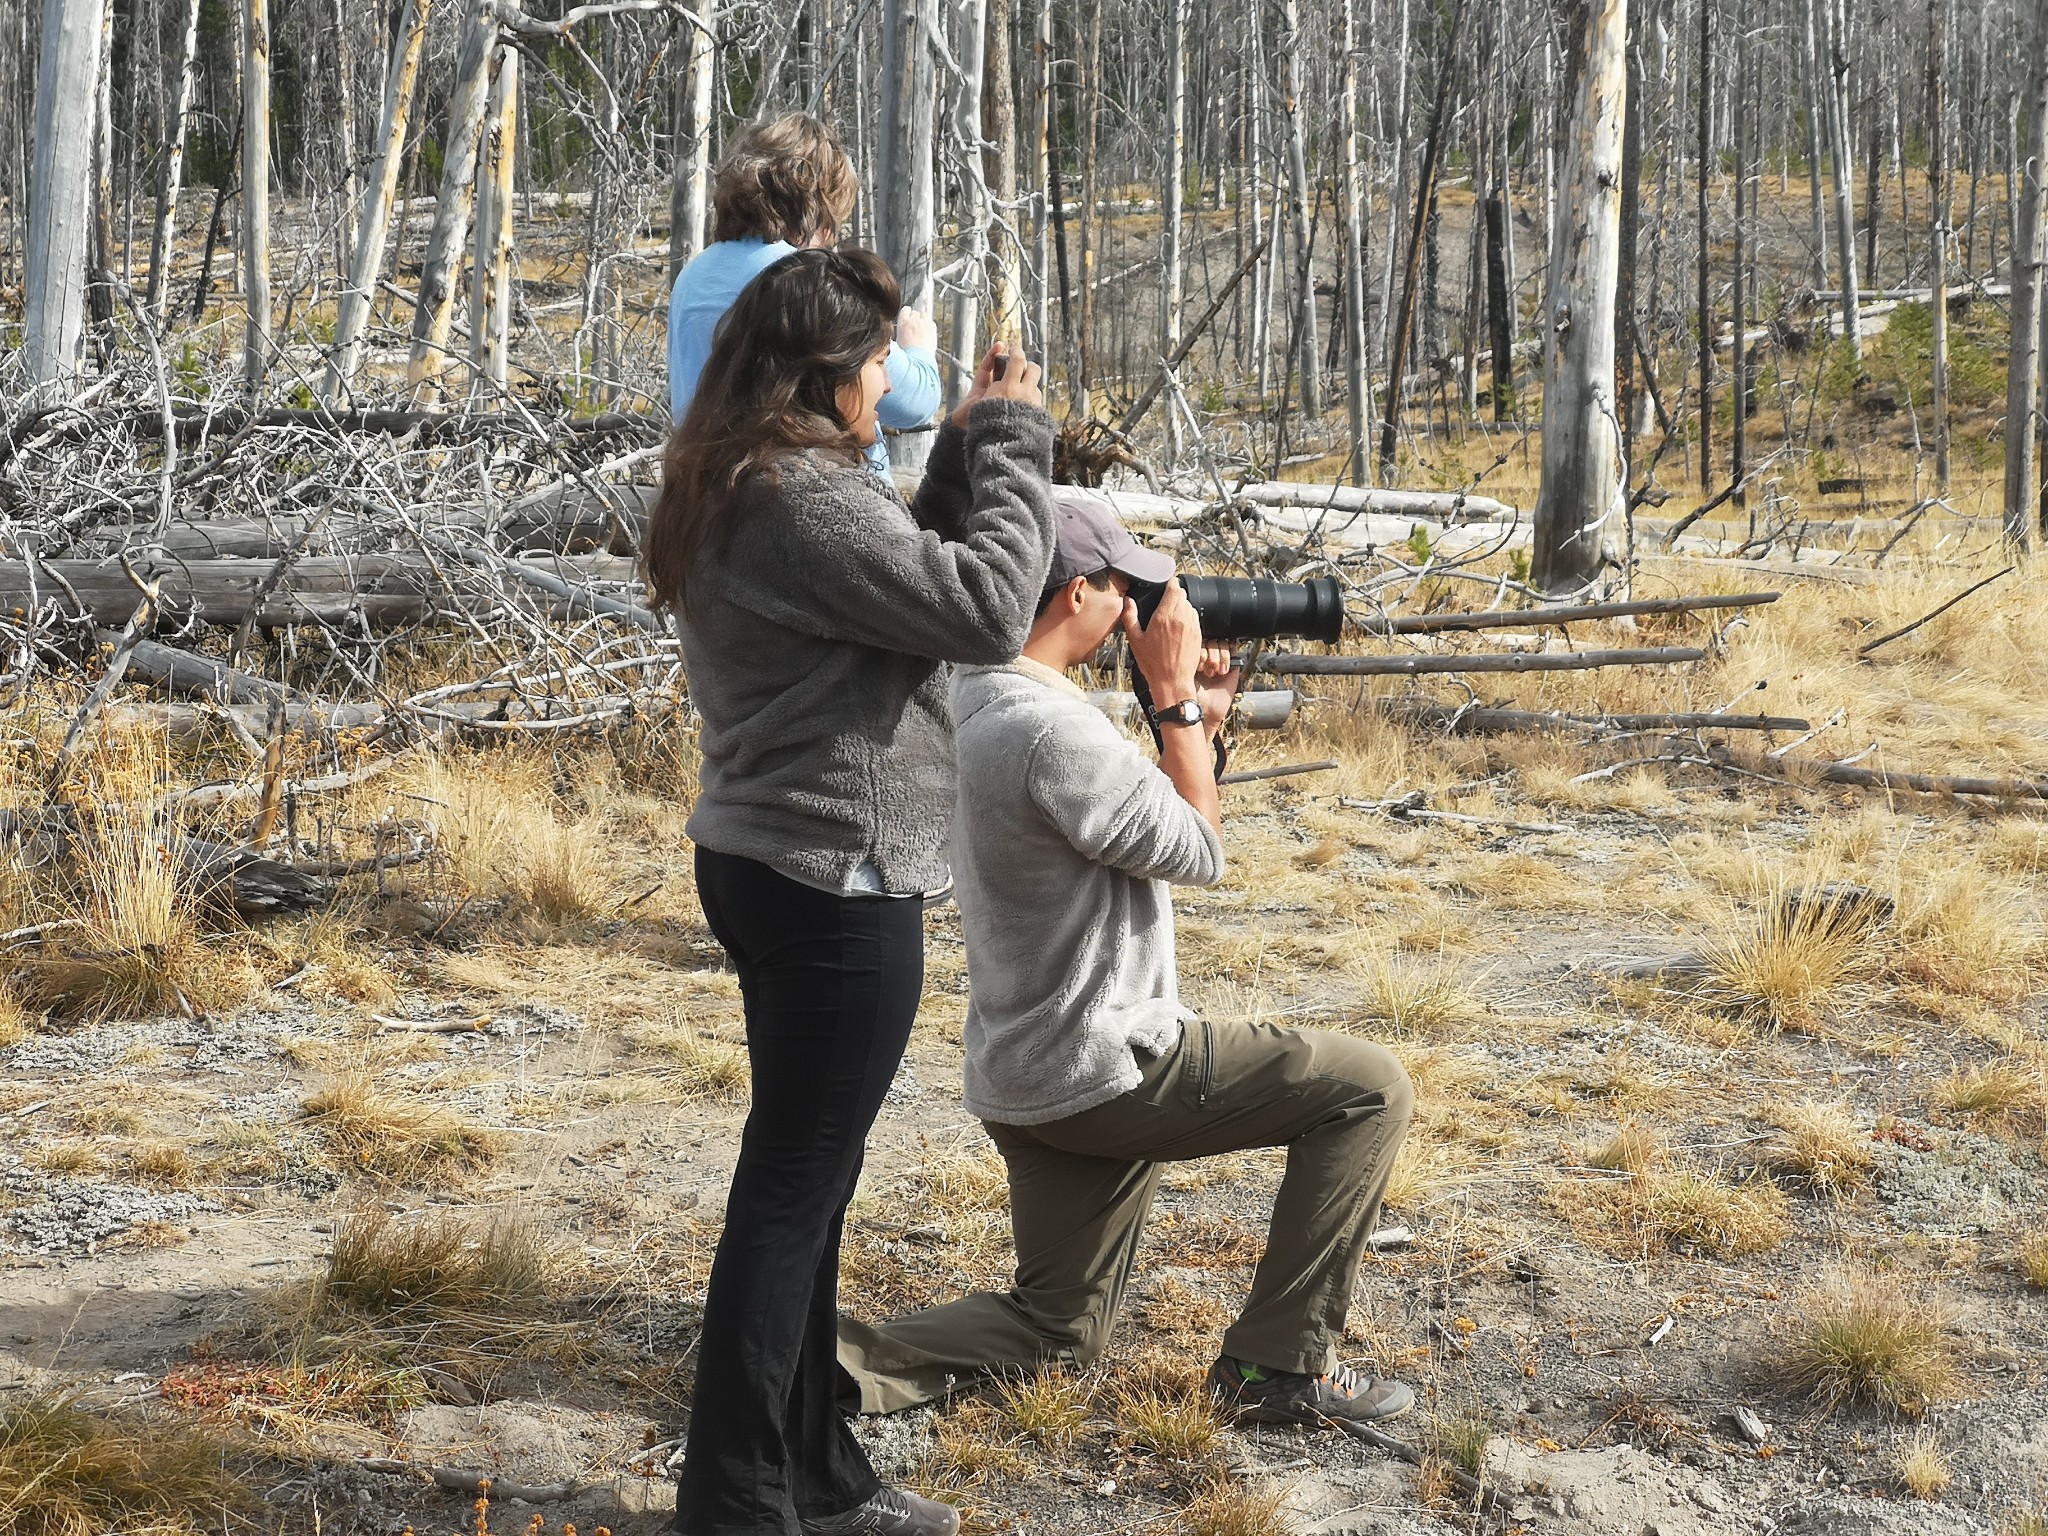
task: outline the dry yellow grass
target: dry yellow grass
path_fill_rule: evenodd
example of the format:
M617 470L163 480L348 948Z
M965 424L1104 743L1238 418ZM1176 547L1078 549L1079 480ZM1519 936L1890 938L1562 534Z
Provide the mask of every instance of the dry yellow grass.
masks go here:
M1771 1152L1773 1164L1808 1180L1817 1190L1835 1195L1863 1186L1875 1159L1870 1135L1858 1123L1845 1103L1805 1103L1785 1106L1772 1116L1781 1133Z
M1666 1154L1661 1137L1641 1121L1630 1118L1622 1120L1611 1137L1587 1151L1583 1158L1584 1166L1605 1171L1625 1172L1639 1179L1646 1178Z
M1461 975L1459 968L1443 955L1421 958L1391 953L1370 941L1361 943L1352 967L1357 979L1356 988L1340 1019L1344 1026L1408 1037L1439 1033L1482 1016L1485 1009Z
M1112 1394L1112 1409L1119 1437L1166 1460L1185 1463L1206 1461L1218 1451L1224 1426L1210 1395L1202 1389L1174 1390L1142 1382L1125 1383Z
M1979 1122L2002 1126L2025 1125L2038 1131L2048 1110L2048 1063L2013 1060L1959 1066L1937 1085L1933 1095L1936 1106Z
M156 1188L167 1189L183 1188L193 1181L195 1170L187 1150L176 1142L158 1141L135 1147L128 1155L127 1163L129 1174L139 1182Z
M997 1383L997 1403L1012 1432L1054 1453L1065 1451L1080 1434L1093 1414L1089 1391L1081 1380L1061 1372L1050 1370Z
M1868 920L1839 900L1795 898L1784 892L1744 918L1728 920L1711 938L1702 955L1712 974L1702 990L1708 998L1750 1020L1776 1027L1799 1027L1812 1023L1820 1006L1834 998L1846 984L1868 973L1874 964Z
M387 1090L367 1072L348 1075L302 1102L301 1116L323 1133L337 1162L347 1170L398 1179L458 1176L484 1166L496 1155L499 1140L489 1131L411 1095Z
M684 1098L732 1099L745 1097L751 1086L750 1060L745 1047L719 1037L676 1016L655 1024L635 1026L626 1032L626 1039L638 1048L660 1057L664 1061L663 1079Z
M39 1397L0 1407L0 1530L24 1536L94 1536L116 1530L127 1536L178 1536L216 1528L223 1515L248 1508L251 1489L233 1465L231 1447L217 1435L152 1419L108 1417L62 1398Z
M353 1213L340 1224L315 1306L373 1319L424 1311L493 1319L532 1316L547 1298L550 1277L560 1261L533 1222L510 1213L474 1220L443 1213L400 1222L380 1205Z
M1947 1337L1947 1314L1934 1298L1915 1293L1892 1277L1863 1273L1838 1275L1807 1294L1789 1323L1780 1347L1779 1361L1790 1383L1830 1406L1858 1400L1914 1415L1953 1392L1959 1379L1954 1351Z
M1673 1245L1725 1258L1746 1256L1776 1248L1789 1234L1788 1201L1768 1179L1757 1178L1736 1182L1683 1170L1652 1180L1648 1201L1649 1222Z
M1910 1435L1895 1448L1893 1466L1900 1485L1915 1498L1925 1501L1939 1497L1953 1482L1953 1471L1936 1435L1931 1429L1922 1428Z
M1285 1512L1286 1486L1274 1480L1244 1481L1219 1479L1204 1486L1175 1517L1178 1536L1286 1536L1295 1528Z

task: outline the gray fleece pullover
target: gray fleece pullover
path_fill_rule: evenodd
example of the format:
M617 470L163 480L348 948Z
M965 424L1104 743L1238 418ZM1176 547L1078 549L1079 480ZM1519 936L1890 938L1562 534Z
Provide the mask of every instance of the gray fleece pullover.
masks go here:
M1026 657L1004 666L963 668L952 682L960 767L952 859L968 957L970 998L965 1031L965 1104L983 1120L1029 1126L1077 1114L1129 1092L1142 1080L1133 1047L1155 1056L1170 1047L1187 1017L1178 996L1169 884L1209 885L1221 878L1225 855L1215 831L1175 790L1171 781L1064 676Z
M793 455L748 488L728 541L697 562L678 621L692 702L702 718L700 794L685 831L704 848L760 861L804 883L852 892L865 865L891 895L931 891L947 883L945 844L953 804L955 764L946 662L1001 662L1016 655L1027 637L1051 557L1055 527L1049 497L1052 423L1043 409L995 399L974 406L965 432L948 424L939 431L922 484L910 507L861 463Z

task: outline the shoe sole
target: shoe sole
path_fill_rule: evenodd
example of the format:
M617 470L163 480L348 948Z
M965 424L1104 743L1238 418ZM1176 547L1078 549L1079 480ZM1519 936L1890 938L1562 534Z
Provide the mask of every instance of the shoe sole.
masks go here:
M1415 1400L1412 1394L1394 1406L1368 1415L1347 1415L1342 1418L1314 1413L1293 1413L1259 1403L1234 1402L1219 1392L1220 1407L1235 1418L1246 1422L1318 1428L1335 1426L1340 1428L1345 1423L1375 1423L1399 1417L1413 1409Z

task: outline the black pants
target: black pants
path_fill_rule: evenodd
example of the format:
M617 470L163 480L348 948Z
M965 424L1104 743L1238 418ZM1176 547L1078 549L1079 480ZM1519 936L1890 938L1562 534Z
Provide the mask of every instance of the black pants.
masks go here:
M835 1514L865 1501L879 1484L838 1409L837 1286L842 1219L861 1169L865 1140L900 1063L922 990L923 950L921 902L831 895L788 879L760 862L700 849L695 856L699 895L712 931L733 961L741 984L752 1068L752 1100L709 1283L676 1521L681 1536L798 1536L798 1520Z

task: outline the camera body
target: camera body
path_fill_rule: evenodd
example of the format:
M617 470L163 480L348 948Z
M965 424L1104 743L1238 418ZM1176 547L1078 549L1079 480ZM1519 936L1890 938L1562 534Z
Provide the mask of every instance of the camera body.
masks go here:
M1334 577L1322 577L1299 583L1263 578L1241 578L1180 575L1181 587L1200 618L1203 639L1225 641L1297 638L1332 644L1340 639L1345 615L1341 583ZM1132 586L1140 624L1148 623L1164 593L1164 586Z

